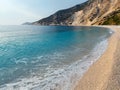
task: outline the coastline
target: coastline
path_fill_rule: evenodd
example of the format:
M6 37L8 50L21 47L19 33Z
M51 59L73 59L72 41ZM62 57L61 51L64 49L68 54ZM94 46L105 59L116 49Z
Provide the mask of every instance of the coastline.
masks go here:
M114 31L116 32L109 38L108 43L109 41L108 47L106 51L104 53L99 59L99 60L92 65L79 81L77 85L76 85L74 90L118 90L120 89L120 85L118 77L119 79L120 77L120 71L118 67L120 67L118 64L120 63L120 61L118 60L120 56L119 57L120 51L116 48L120 48L119 44L120 42L119 43L120 34L120 30L119 32L120 26L119 28L116 26L99 26L101 27L105 27L113 30Z
M39 72L34 73L34 75L31 75L27 77L23 75L23 77L21 78L17 78L11 82L11 81L7 83L8 82L6 82L0 86L0 90L10 90L10 89L14 90L18 89L23 90L25 89L26 90L30 89L35 90L49 90L47 89L54 90L73 90L76 83L78 82L75 82L80 80L77 78L81 78L83 75L96 60L98 60L103 53L106 49L108 44L108 37L111 35L109 30L106 31L105 28L100 28L102 29L95 27L92 32L92 28L90 27L84 27L80 30L79 34L78 34L78 30L71 34L73 34L74 37L75 35L75 40L74 44L70 43L72 46L73 49L72 50L70 49L71 47L68 49L68 45L67 48L67 53L69 53L69 49L71 52L72 53L67 55L73 55L73 53L79 57L74 56L76 57L71 56L75 59L70 59L73 61L70 63L68 59L68 63L70 64L62 65L64 66L62 68L48 67L46 70L49 70L45 74L43 73L45 77L40 76ZM19 64L21 60L24 66L25 64L26 66L25 68L27 68L27 62L28 63L35 65L37 65L36 62L40 65L38 61L38 60L40 61L41 60L41 56L36 56L35 58L31 57L27 59L22 58L18 60L17 59L13 59L14 62L15 60L15 64L17 64L20 68ZM78 38L82 34L81 31L82 30L85 30L83 29L87 30L83 33L85 37L83 40L85 40L85 43L81 46L83 46L83 50L78 44L75 45L76 40L78 41L82 38ZM22 43L26 41L27 40L28 42L30 39L30 45L33 47L35 47L31 45L32 41L33 43L32 38L26 37L26 39L25 38L21 38L22 36L20 37L20 42L18 37L18 39L15 39L19 42ZM46 55L52 57L51 59L52 59L55 57L56 60L56 54L59 60L59 57L60 59L62 54L57 53L53 54L55 55L49 54ZM32 35L33 33L32 29L29 33L26 33L25 29L26 30L30 28L28 26L23 28L20 25L20 29L21 27L24 32L25 30L25 35L29 35L32 30ZM24 33L23 32L19 33L21 32L17 33L16 32L16 37L20 34L22 33L24 35ZM13 47L14 45L15 44L17 45L14 47L20 46L17 44L14 42L13 41ZM81 51L83 51L83 54L81 54L81 58L79 58L80 56ZM26 44L24 45L23 43L22 47L27 47L26 46ZM48 66L50 64L44 63L43 61L44 66L46 64ZM56 39L54 40L53 39L49 41L51 41L56 41ZM28 49L24 48L25 51L23 51L23 54L26 50ZM76 30L78 29L75 27L76 28L71 27L74 29ZM17 76L16 73L12 73L13 76L13 74ZM75 48L76 53L74 52L74 48ZM29 67L30 71L31 70L33 69ZM32 51L36 50L36 48L33 48L34 50ZM40 51L38 47L37 49L38 51ZM20 69L24 70L24 67ZM41 69L45 71L45 69L46 68ZM11 41L11 38L9 38L8 43L10 39ZM52 66L53 64L55 62L52 62ZM38 38L33 38L39 40L38 39ZM71 40L71 39L73 40L74 38L69 39ZM14 57L16 57L16 52L15 55ZM65 30L68 30L65 28L64 26ZM78 28L79 29L82 27L79 27ZM63 44L63 40L61 43ZM65 41L67 44L69 43ZM92 44L94 45L90 45L90 43ZM21 53L20 51L20 55L21 57ZM58 40L57 41L59 41L62 39ZM37 43L34 44L38 45ZM78 37L76 36L79 35L79 36ZM95 41L98 40L98 42ZM15 50L20 50L18 49L17 49ZM79 50L80 52L80 53L78 52ZM27 60L30 59L30 61ZM31 61L34 60L34 62ZM17 69L19 69L18 66ZM38 68L36 67L35 67L36 69ZM11 70L10 68L9 72ZM29 70L27 69L26 69L27 71ZM21 73L23 73L22 70ZM37 36L36 33L35 35ZM11 45L12 47L12 42ZM38 28L37 26L36 28ZM36 42L36 40L34 41ZM87 39L88 41L86 41ZM73 46L75 47L73 48ZM86 49L86 53L85 51ZM62 63L64 64L64 62ZM40 69L39 67L38 69ZM31 29L31 26L30 27ZM7 33L7 30L6 31ZM11 35L12 37L12 34ZM56 34L55 35L56 37ZM83 38L83 35L82 36ZM40 37L39 39L40 40ZM89 40L88 39L89 37ZM60 45L60 42L59 43ZM80 43L81 45L81 42ZM86 43L87 42L89 43ZM61 45L60 46L61 48ZM9 50L9 47L8 48ZM47 59L48 61L48 58ZM9 73L8 74L9 76ZM76 32L76 34L75 33Z

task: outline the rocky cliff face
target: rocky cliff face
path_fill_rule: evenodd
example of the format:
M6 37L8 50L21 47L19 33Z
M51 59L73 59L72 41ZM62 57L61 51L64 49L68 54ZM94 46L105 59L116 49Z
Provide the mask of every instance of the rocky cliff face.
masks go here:
M116 10L118 11L115 11L111 13L105 17L103 18L105 19L100 20L102 21L98 23L104 25L120 25L120 10Z
M113 18L114 14L119 13L120 13L120 0L88 0L87 2L77 5L74 7L64 10L59 11L52 15L48 17L38 21L32 23L32 24L37 25L73 25L77 26L82 25L93 25L106 24L105 22L111 18ZM118 17L119 19L119 17L117 14Z
M73 17L75 13L76 12L77 12L83 9L87 4L87 2L83 3L79 5L77 5L71 8L63 10L61 10L50 16L46 18L40 20L36 22L33 22L33 24L38 25L71 25L74 20L74 17Z

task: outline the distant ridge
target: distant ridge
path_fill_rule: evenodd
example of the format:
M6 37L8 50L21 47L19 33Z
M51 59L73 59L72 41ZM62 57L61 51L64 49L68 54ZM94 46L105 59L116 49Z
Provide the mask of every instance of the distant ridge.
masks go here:
M21 25L31 25L33 23L27 22L26 22Z
M75 26L84 25L103 25L101 24L110 25L117 25L115 24L119 25L120 24L119 20L120 22L120 0L89 0L85 2L81 4L80 4L68 9L62 10L61 10L50 16L46 18L44 18L35 22L31 23L29 23L27 24L34 25L68 25L72 26L71 25ZM115 16L117 17L114 17Z

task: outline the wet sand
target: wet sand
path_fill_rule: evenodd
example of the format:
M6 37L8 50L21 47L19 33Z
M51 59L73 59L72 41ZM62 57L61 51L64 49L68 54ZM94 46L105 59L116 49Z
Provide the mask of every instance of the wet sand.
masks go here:
M76 86L74 90L120 90L120 27L114 26L103 26L111 29L116 32L111 36L109 40L109 44L107 49L97 62L94 63L84 75L80 80L78 84Z

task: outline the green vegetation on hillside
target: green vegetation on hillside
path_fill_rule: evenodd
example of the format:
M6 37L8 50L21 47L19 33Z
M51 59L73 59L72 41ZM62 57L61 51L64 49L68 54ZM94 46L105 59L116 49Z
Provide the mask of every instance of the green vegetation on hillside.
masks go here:
M118 13L114 13L107 18L105 20L102 25L120 25L120 12L116 12Z

